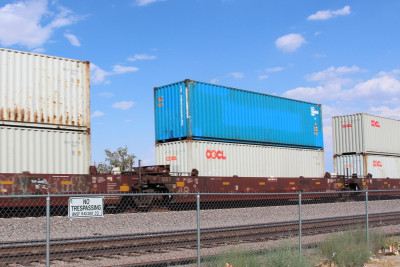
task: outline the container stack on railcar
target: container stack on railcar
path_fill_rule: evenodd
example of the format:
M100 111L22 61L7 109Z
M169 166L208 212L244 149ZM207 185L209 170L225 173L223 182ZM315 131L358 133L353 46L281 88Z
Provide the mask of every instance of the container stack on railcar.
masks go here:
M366 177L369 173L374 178L396 178L400 177L400 121L393 119L362 113L340 116L333 117L333 125L334 165L336 174L349 176L356 174L361 178Z
M40 173L83 174L88 173L91 161L90 142L90 75L89 62L0 48L0 173L20 173L26 171L33 173Z
M324 177L324 159L321 105L264 94L195 81L186 80L181 82L155 88L154 94L156 145L156 163L162 165L170 165L173 173L185 174L190 173L192 169L197 169L200 176L232 176L237 175L243 177Z

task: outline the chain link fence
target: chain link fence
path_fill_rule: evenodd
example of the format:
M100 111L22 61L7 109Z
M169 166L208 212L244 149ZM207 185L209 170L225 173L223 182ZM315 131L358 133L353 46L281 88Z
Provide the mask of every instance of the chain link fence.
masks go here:
M335 245L344 247L345 237L353 236L360 248L363 243L371 251L376 251L379 246L384 246L388 235L397 235L400 217L400 191L383 191L355 192L263 194L213 193L159 194L51 195L19 195L0 196L0 265L19 266L33 265L38 266L220 266L232 265L236 266L265 264L272 267L284 259L286 266L314 266L318 263L338 261L339 250Z

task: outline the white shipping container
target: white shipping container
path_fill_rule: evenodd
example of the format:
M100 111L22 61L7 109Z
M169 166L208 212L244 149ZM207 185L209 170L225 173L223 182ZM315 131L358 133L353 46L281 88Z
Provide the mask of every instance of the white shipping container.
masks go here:
M391 155L400 155L400 121L398 120L366 114L360 113L358 114L333 117L333 121L332 125L333 129L333 137L334 155L340 155L348 153L367 153Z
M230 176L237 175L241 177L297 177L301 176L308 177L323 177L324 173L324 154L323 150L304 149L295 148L257 145L203 141L177 141L173 142L161 143L156 145L156 164L171 166L171 171L185 174L190 173L192 169L197 169L200 176Z
M53 124L63 126L82 126L86 128L90 128L90 71L89 62L25 52L0 48L0 120L5 121L34 123Z
M340 175L348 175L350 176L355 173L360 177L365 177L368 173L372 174L372 178L400 178L400 157L398 156L373 155L367 154L354 154L352 155L342 155L334 157L334 168L336 173Z
M82 131L73 131L38 128L8 126L0 125L0 173L20 173L26 171L33 173L48 173L71 174L87 174L91 163L90 140L90 133Z

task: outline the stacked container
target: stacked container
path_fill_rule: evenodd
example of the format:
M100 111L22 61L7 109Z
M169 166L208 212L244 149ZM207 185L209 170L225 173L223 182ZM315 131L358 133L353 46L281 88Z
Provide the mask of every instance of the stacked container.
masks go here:
M156 164L170 164L172 172L187 173L194 168L199 169L199 175L208 176L228 176L237 175L247 177L263 176L290 177L306 176L311 177L322 177L324 172L323 157L323 141L321 105L232 88L188 80L156 88L154 97L156 141Z
M398 120L361 113L357 114L333 117L333 128L334 164L336 173L342 175L351 175L355 173L360 177L365 177L369 172L373 178L400 178L400 171L399 167L400 159L400 121Z
M90 161L90 71L88 62L5 49L0 49L0 143L1 147L0 160L0 173L16 173L26 171L38 173L52 173L75 174L88 173Z

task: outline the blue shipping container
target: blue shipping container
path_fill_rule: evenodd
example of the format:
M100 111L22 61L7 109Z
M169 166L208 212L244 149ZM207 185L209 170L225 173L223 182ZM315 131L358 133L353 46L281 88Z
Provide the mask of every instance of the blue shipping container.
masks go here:
M269 95L189 80L154 88L154 97L156 141L163 142L190 138L194 139L230 142L251 143L276 145L314 148L319 149L323 148L322 116L321 105Z

